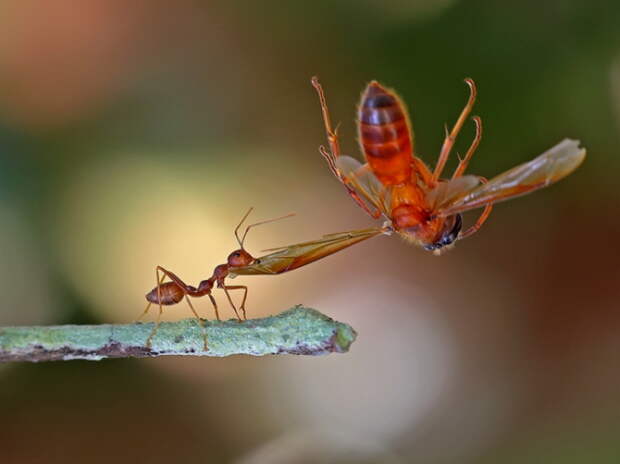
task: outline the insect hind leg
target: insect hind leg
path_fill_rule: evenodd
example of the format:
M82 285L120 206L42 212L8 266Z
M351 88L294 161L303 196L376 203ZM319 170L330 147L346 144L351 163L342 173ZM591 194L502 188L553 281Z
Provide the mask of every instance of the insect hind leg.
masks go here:
M432 179L434 184L439 180L455 141L474 105L477 95L477 91L475 83L471 78L466 78L465 83L470 87L470 94L469 99L458 118L451 131L449 133L447 127L445 137L435 169L434 168Z
M378 209L371 210L354 189L340 171L336 164L337 159L341 154L337 129L333 129L324 91L317 77L315 75L311 81L313 86L316 90L319 98L325 129L330 149L329 152L322 144L319 148L320 153L326 161L331 172L344 186L347 192L362 209L373 218L376 219L382 214Z
M203 336L204 346L203 344L204 351L208 351L208 344L207 335L206 324L203 323L203 321L198 314L191 303L191 302L188 295L185 295L185 298L198 323L199 327L201 327L203 331Z
M459 235L459 240L466 238L474 234L481 228L484 223L488 218L492 210L493 206L492 204L487 204L475 223L464 232ZM485 177L479 176L479 178L482 183L486 183L488 181Z
M135 322L139 322L148 312L149 311L152 304L153 303L149 301L145 309L142 313L136 320ZM162 275L161 279L156 271L156 284L158 288L162 284L165 277L165 275Z
M453 179L459 177L463 175L473 155L477 149L481 140L482 136L482 122L479 116L475 116L471 119L473 119L476 126L476 133L474 139L471 144L467 151L465 156L460 160L458 165L454 172L452 177Z
M326 158L331 167L332 164L335 168L335 161L340 155L339 139L338 138L337 131L332 128L331 120L325 95L322 87L317 77L315 75L311 80L313 86L316 90L319 98L324 124L331 153Z
M163 312L161 290L161 284L166 276L166 272L163 272L160 278L160 274L161 266L157 266L155 270L156 272L157 295L157 299L159 304L159 311L156 323L149 336L146 342L146 347L150 349L152 345L152 341L158 330L160 324L161 316ZM150 301L145 312L147 312L150 306Z
M216 318L219 322L221 320L220 317L217 304L215 298L209 293L208 295L214 308L215 316L216 314Z

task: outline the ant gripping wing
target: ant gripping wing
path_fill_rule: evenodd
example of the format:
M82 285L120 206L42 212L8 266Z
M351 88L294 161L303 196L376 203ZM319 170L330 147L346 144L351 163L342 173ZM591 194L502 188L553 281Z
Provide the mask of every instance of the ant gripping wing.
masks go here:
M463 188L473 184L473 179L466 181L461 180L472 176L454 179L439 185L435 190L442 188L451 193L434 196L443 196L443 200L435 203L435 211L440 215L445 217L526 194L549 185L565 177L577 168L585 158L586 150L579 147L579 142L571 139L565 139L534 159L511 169L493 178L479 186L463 190ZM434 191L430 191L427 196L432 196Z
M327 235L318 240L312 241L266 250L272 253L256 258L252 264L246 266L231 268L229 276L234 277L238 275L255 275L278 274L293 270L335 253L354 244L386 232L385 228L370 228L368 229L358 230Z

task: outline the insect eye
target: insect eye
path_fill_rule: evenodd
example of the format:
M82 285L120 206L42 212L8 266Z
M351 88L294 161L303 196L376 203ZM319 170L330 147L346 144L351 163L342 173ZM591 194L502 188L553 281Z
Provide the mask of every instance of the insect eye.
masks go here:
M460 214L456 214L455 221L453 226L449 233L444 235L441 240L442 245L448 245L454 242L457 238L460 231L462 227L462 218Z
M233 255L233 256L238 257L240 256L240 253L239 252L235 252Z
M453 236L453 242L457 238L461 230L462 226L462 218L461 214L457 214L456 217L455 223L450 235Z
M441 248L448 245L452 244L458 237L460 231L462 227L462 218L460 214L457 214L454 218L454 222L449 229L446 227L442 233L441 237L434 243L425 245L424 248L428 251L433 251ZM450 223L446 223L446 226L450 226Z

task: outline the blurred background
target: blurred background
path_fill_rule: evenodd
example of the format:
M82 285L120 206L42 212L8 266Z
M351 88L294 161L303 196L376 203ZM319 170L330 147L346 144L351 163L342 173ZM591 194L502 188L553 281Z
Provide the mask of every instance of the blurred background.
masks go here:
M325 87L334 121L339 121L344 153L359 156L354 119L360 92L371 78L396 89L408 104L416 136L416 153L434 165L447 123L452 125L468 96L463 78L473 76L480 90L474 114L482 116L486 133L469 171L489 177L538 155L565 137L580 139L589 152L584 166L556 186L496 207L485 228L439 258L392 237L378 237L287 275L235 279L250 287L248 309L252 318L274 314L300 302L354 326L360 335L348 354L314 358L294 357L167 358L0 366L0 461L4 463L134 462L167 463L620 463L620 311L619 231L620 3L609 0L569 0L505 2L438 0L267 2L232 1L10 0L0 3L0 247L2 251L0 325L131 322L144 310L144 294L155 285L154 266L163 264L192 285L205 278L236 246L232 230L250 205L257 220L296 211L297 217L253 230L246 243L250 252L374 224L346 195L316 150L325 140L319 106L309 78L316 73ZM165 317L174 320L191 316L186 305L168 307ZM474 134L470 121L455 148L463 153ZM195 301L200 314L213 318L207 299ZM219 290L215 294L227 317L233 317Z

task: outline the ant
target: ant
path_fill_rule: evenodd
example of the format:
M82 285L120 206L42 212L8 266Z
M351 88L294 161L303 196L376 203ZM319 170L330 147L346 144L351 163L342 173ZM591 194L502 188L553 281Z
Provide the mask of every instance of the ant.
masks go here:
M225 264L221 264L215 267L212 276L200 282L198 287L188 285L172 272L160 266L155 266L157 286L146 294L147 306L138 319L139 320L147 314L152 304L159 304L159 310L158 317L154 328L148 338L146 345L150 347L153 338L157 332L163 310L162 306L169 306L179 303L184 297L200 326L204 326L201 319L190 301L189 296L196 297L208 296L213 306L217 320L220 321L218 307L215 299L211 293L214 285L224 290L229 302L232 307L239 322L247 319L245 306L248 290L247 286L241 285L226 285L225 280L231 270L253 264L258 261L244 249L244 242L250 229L257 226L293 216L295 213L247 225L242 237L239 236L239 229L252 211L252 206L243 217L235 229L234 233L240 248L230 253ZM240 307L243 315L242 319L230 295L229 290L243 290L244 293ZM204 342L204 349L207 350L207 339L205 330ZM162 282L167 276L171 280L168 282Z

